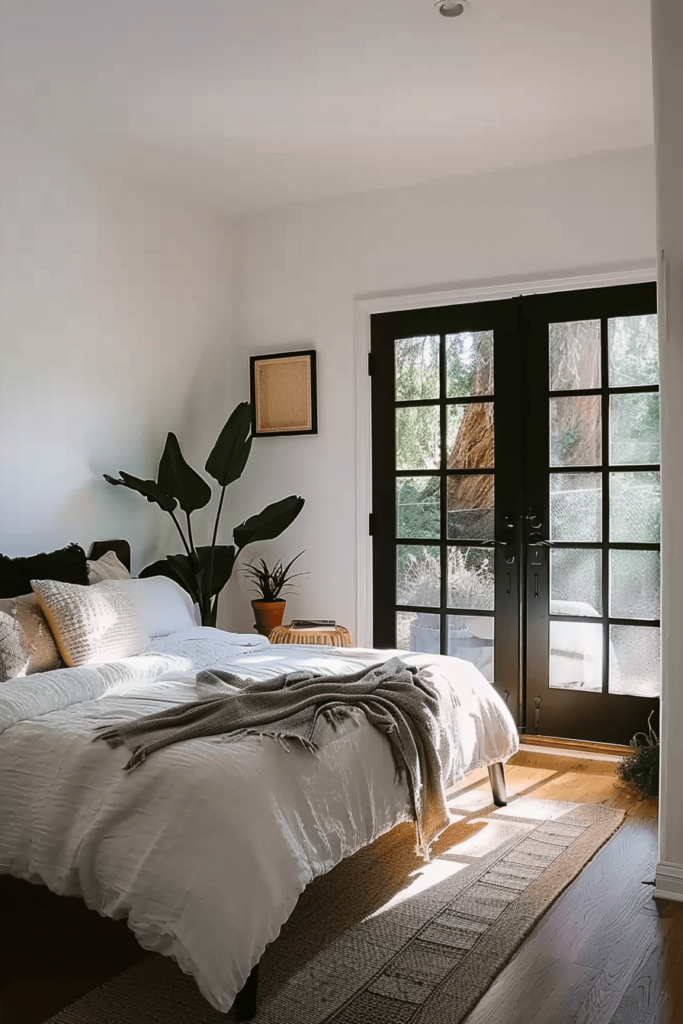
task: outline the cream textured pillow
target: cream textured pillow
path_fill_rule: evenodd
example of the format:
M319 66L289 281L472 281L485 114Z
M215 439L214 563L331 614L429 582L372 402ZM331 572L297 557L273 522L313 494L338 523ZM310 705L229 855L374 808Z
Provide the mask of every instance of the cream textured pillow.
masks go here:
M108 579L131 579L130 573L116 555L114 551L109 551L96 560L88 560L87 563L89 584L93 585Z
M83 586L52 581L31 581L31 585L48 622L59 651L68 666L77 666L104 662L133 655L145 649L150 643L149 637L139 621L135 605L120 589L116 581L110 580L90 586Z
M24 669L14 675L30 675L34 673L55 670L63 667L63 663L47 622L34 594L30 593L16 598L0 599L0 614L3 613L16 623L19 638L24 654ZM3 680L3 671L0 667L0 682L12 677L5 675Z

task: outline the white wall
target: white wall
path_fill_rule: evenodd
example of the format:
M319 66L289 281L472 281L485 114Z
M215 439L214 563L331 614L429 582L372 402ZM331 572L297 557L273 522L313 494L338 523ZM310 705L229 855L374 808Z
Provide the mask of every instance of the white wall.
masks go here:
M680 786L683 775L683 631L680 624L683 613L683 403L683 165L683 62L683 8L679 0L653 0L653 60L655 72L655 109L657 132L658 249L661 255L659 273L660 317L660 358L662 406L662 504L663 508L662 569L663 608L662 637L663 641L662 762L660 812L660 860L657 871L656 895L683 901L683 799Z
M278 497L299 492L308 502L297 523L281 539L263 546L263 553L285 557L307 548L302 564L312 572L290 604L291 613L334 618L356 630L356 453L354 395L354 297L451 286L464 282L530 278L655 261L655 201L653 151L645 149L476 177L462 177L422 187L358 195L334 201L302 205L244 219L241 224L241 280L235 368L246 384L247 355L314 346L319 354L319 436L255 440L248 489L234 503L233 521ZM231 584L225 603L232 622L248 629L251 617L244 580Z
M154 473L167 429L177 431L189 454L203 457L234 402L232 378L227 372L234 306L235 262L230 225L201 212L182 208L176 199L121 179L114 169L57 140L50 131L5 117L0 138L0 552L26 555L76 540L87 547L93 539L128 537L138 567L172 547L165 515L138 496L103 482L102 473L123 470L146 477Z

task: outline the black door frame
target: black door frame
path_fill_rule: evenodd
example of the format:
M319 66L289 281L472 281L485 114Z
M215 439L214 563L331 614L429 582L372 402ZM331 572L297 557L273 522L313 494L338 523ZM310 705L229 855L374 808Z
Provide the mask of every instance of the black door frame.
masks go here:
M602 541L578 545L585 549L599 549L602 554L602 612L603 652L609 651L611 625L660 626L660 620L629 620L609 617L609 550L660 550L660 544L634 543L609 543L609 469L625 472L631 470L659 470L659 466L609 466L609 394L652 393L652 386L608 388L607 319L656 312L656 284L640 284L535 295L533 303L525 303L523 330L527 340L527 370L529 394L538 398L527 403L527 452L539 465L549 469L527 475L526 492L529 511L539 518L541 541L549 538L550 506L550 435L548 427L548 401L551 395L601 395L602 499ZM603 653L602 692L580 692L580 702L572 698L574 691L548 687L549 640L548 625L553 621L587 623L586 617L550 615L549 610L550 589L549 548L543 543L533 550L534 567L527 539L526 628L527 687L526 731L565 737L580 736L588 740L624 743L644 727L651 712L658 722L659 698L636 697L609 693L608 657ZM549 352L548 323L600 319L601 323L601 388L551 393L548 378ZM604 721L604 699L609 694L609 722ZM553 542L555 549L576 548L576 544Z
M520 299L515 298L374 315L371 319L372 434L373 513L370 521L373 540L373 644L380 647L393 647L396 642L396 604L386 601L386 593L396 594L395 481L395 410L398 404L393 393L395 339L423 335L441 336L441 389L445 395L443 350L445 334L472 331L493 329L497 347L494 362L494 422L503 419L512 423L512 430L495 430L495 487L506 494L506 502L495 502L494 544L486 545L479 542L446 540L446 487L441 485L441 541L430 542L442 548L440 627L441 651L445 653L448 635L447 614L477 615L475 610L448 609L445 552L450 546L490 546L495 552L495 663L496 667L495 686L521 725L524 710L522 620L520 595L522 555L522 535L519 525L522 516L524 420L517 405L516 395L525 389L524 367L518 356L516 344ZM446 444L442 445L439 476L487 472L483 470L448 470ZM442 437L445 437L445 411L447 404L466 403L468 398L439 401L427 401L408 404L429 405L440 404ZM432 475L427 471L409 472L408 476ZM417 606L400 606L403 611L418 611ZM469 400L482 401L480 395ZM421 539L415 543L430 544Z
M533 548L534 560L545 568L530 567L531 545L549 537L549 483L546 468L549 462L548 395L548 323L600 317L604 326L608 317L653 312L656 308L656 285L643 284L570 291L371 315L372 470L372 505L374 646L391 648L396 642L396 540L395 451L394 340L439 334L442 358L445 334L493 329L495 340L494 377L495 441L495 599L495 686L507 702L521 731L623 742L642 727L650 711L657 708L660 700L609 694L612 729L600 722L607 685L607 668L603 672L603 693L580 692L581 708L576 712L577 691L552 690L547 686L548 644L549 555L544 545ZM464 610L447 608L446 549L459 543L483 546L479 541L447 541L446 487L441 483L441 534L440 545L442 562L440 619L441 653L448 643L447 616ZM608 600L608 573L603 572L603 636L609 637ZM446 469L447 450L443 442L438 474L443 481L452 471ZM603 344L603 407L607 401L607 347ZM608 536L607 488L603 488L603 543ZM602 415L603 451L608 452L608 418ZM443 438L448 399L440 403ZM545 684L541 692L537 684L540 666L544 664ZM603 570L609 556L607 545L595 544L603 549ZM588 736L587 720L595 723L594 735ZM405 471L407 476L427 475L428 471ZM610 471L606 461L602 468L604 481ZM618 545L641 550L646 544ZM537 695L541 695L540 720L537 714ZM441 358L442 395L445 366ZM429 610L402 606L405 611Z

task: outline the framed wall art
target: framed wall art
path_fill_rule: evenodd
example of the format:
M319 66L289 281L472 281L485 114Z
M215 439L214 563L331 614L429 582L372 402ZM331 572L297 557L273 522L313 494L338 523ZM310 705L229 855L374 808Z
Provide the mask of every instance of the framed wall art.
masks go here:
M315 349L250 357L250 384L253 421L252 428L253 435L258 437L309 434L318 434L317 403L316 358Z

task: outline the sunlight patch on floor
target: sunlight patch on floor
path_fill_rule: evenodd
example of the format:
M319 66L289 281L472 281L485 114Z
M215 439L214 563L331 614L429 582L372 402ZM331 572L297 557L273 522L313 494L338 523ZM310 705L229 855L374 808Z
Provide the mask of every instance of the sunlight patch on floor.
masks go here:
M584 773L566 772L558 778L550 781L539 789L536 794L542 799L552 799L561 788L562 795L574 802L585 803L601 803L612 800L616 795L614 775L602 775Z
M511 821L496 821L489 819L474 819L468 824L475 825L483 825L481 829L447 850L441 850L438 856L452 855L479 858L489 854L521 832L528 832L533 826Z
M428 889L450 878L468 866L466 863L449 860L436 859L422 865L410 874L411 881L407 887L394 895L389 901L371 915L369 917L376 917L409 900Z
M498 808L494 813L496 818L516 817L537 820L555 820L573 808L574 804L570 802L539 799L532 795L515 799L506 807Z

